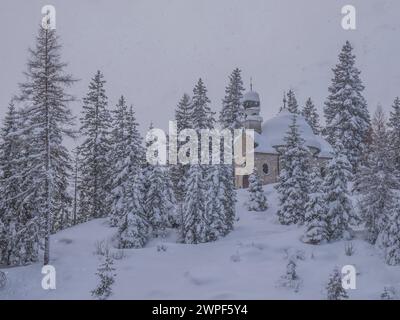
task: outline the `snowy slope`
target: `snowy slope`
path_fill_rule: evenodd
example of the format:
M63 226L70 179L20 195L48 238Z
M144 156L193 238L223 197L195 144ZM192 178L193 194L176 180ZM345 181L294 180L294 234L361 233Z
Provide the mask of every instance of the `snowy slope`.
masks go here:
M124 258L115 261L117 276L112 298L117 299L318 299L324 299L324 287L334 266L355 265L359 274L357 278L357 289L349 292L350 299L378 299L385 286L394 286L400 290L400 267L390 267L385 265L374 248L362 240L354 240L355 254L349 258L344 251L344 242L318 246L305 245L299 241L303 227L292 226L286 227L278 224L275 216L276 206L276 194L272 186L267 186L266 191L270 207L266 213L250 213L245 210L243 204L246 198L246 191L239 191L238 209L240 218L234 231L227 237L215 243L196 245L175 244L175 236L172 232L166 240L152 240L145 249L124 251ZM44 291L40 285L42 277L40 264L4 270L9 279L6 289L0 290L0 299L91 299L90 292L97 284L95 274L99 258L94 254L96 241L111 239L114 231L107 226L103 218L64 231L52 237L53 263L57 271L57 289L52 291ZM304 251L304 260L298 260L298 273L304 283L298 293L278 286L278 281L286 270L287 256L295 254L299 251ZM167 248L167 252L157 251L157 245L163 243Z

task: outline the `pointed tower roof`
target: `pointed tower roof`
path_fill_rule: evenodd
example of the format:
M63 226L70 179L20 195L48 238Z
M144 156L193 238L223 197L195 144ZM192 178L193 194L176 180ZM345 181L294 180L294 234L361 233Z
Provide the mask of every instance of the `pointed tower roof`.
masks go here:
M260 102L260 98L258 93L255 91L253 91L253 82L251 77L250 80L250 91L249 91L246 93L244 95L242 100L245 101L251 101Z

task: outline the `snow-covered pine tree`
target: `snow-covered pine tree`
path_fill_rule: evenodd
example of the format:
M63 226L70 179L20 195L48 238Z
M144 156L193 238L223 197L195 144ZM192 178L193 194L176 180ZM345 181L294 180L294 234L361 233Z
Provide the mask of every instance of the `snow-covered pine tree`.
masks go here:
M145 182L147 182L143 176L143 156L142 139L140 136L132 107L128 111L127 126L127 134L126 159L119 159L119 163L117 167L120 175L119 184L113 191L118 201L114 203L118 210L113 210L118 215L114 217L118 227L119 248L140 248L145 245L149 236L149 225L147 215L145 208L146 193Z
M225 90L225 96L222 102L222 109L219 116L219 121L222 128L237 129L242 127L243 115L243 109L241 100L243 96L244 87L243 86L243 82L241 76L241 69L236 68L229 77L229 83Z
M24 184L26 184L25 202L29 202L30 214L40 216L40 226L41 234L44 240L44 265L48 264L50 257L50 236L53 218L59 216L63 206L62 202L69 198L67 191L68 174L71 167L69 154L63 143L64 137L73 136L71 128L73 121L72 113L67 104L75 99L66 93L66 89L75 81L72 77L64 72L66 64L61 61L59 40L56 35L56 31L49 28L40 27L36 42L36 47L30 51L30 57L27 65L29 69L25 73L27 80L20 85L21 93L18 99L24 106L25 122L24 139L30 142L27 157L29 163L24 174Z
M76 225L77 224L79 220L78 213L78 205L79 201L78 194L78 187L80 179L79 166L80 162L79 155L79 150L78 148L74 150L74 157L73 178L73 200L72 221L72 225Z
M338 142L334 154L327 167L327 173L324 180L323 189L326 199L328 209L327 214L327 240L332 241L348 237L350 236L351 224L356 224L360 222L353 208L347 185L351 178L351 166L341 147L340 142Z
M375 244L377 237L386 224L386 213L390 211L396 201L393 190L398 184L397 178L393 172L395 171L390 156L392 147L386 127L386 121L384 113L380 105L376 111L372 120L372 126L371 141L366 152L365 159L360 164L358 172L355 179L356 183L355 189L361 194L360 205L360 212L366 227L368 234L368 242Z
M296 269L297 266L295 262L291 258L288 263L287 266L285 278L291 280L297 280L298 278L297 272Z
M200 78L195 86L193 90L193 96L191 106L192 112L191 117L192 115L192 128L197 130L204 129L210 129L214 128L215 121L214 117L214 113L211 109L209 105L210 104L210 100L207 95L207 90L201 78Z
M59 231L69 227L72 225L72 211L71 211L73 200L72 196L67 192L70 182L70 178L73 168L72 164L68 170L65 175L60 178L61 192L55 192L55 203L56 203L53 217L51 223L51 233L53 234ZM70 159L71 165L73 160Z
M119 223L118 234L119 248L143 248L149 237L149 233L150 227L145 216L144 203L145 196L141 187L141 184L143 180L141 170L137 174L124 182L124 197L120 199L121 207L123 208Z
M330 276L329 281L326 287L327 295L327 299L330 300L344 300L349 298L345 289L343 288L342 283L342 278L338 268L336 266L333 272Z
M234 224L236 216L236 206L237 198L235 185L234 178L234 170L233 165L223 164L219 166L219 172L220 188L219 190L223 209L224 213L224 230L223 234L224 236L231 232L234 228Z
M312 129L314 134L319 135L321 132L321 128L319 120L319 115L315 106L311 98L308 98L304 107L302 111L302 115L303 115L305 119Z
M124 96L121 96L116 106L115 110L112 111L113 117L112 121L111 140L111 144L109 154L110 163L112 166L112 171L110 175L111 199L111 211L109 217L110 226L118 226L119 219L122 215L120 211L122 210L120 203L121 198L123 198L123 183L122 179L129 179L125 170L127 165L126 160L128 156L128 149L131 142L128 137L128 129L132 130L136 130L136 123L132 123L132 128L128 128L128 110Z
M107 253L104 257L102 262L99 266L96 274L99 279L99 284L91 293L94 298L101 300L105 300L111 296L112 292L112 287L115 281L116 274L115 273L115 269L113 266L114 262L111 256Z
M137 181L141 176L141 168L143 155L142 138L139 132L138 127L132 105L128 110L125 111L124 120L124 132L118 140L118 149L116 144L112 147L118 150L119 158L115 159L113 183L112 195L113 197L111 213L109 217L110 224L113 226L119 226L126 221L126 216L130 210L127 209L131 206L130 202L134 202L136 198L132 192L132 188L138 189ZM137 195L140 202L144 201L144 197L142 193ZM143 215L143 209L136 208L132 210L141 212ZM141 208L145 206L140 203Z
M114 110L111 111L112 117L111 129L110 134L110 156L109 154L110 161L113 166L117 163L118 159L122 159L126 158L126 148L127 142L126 142L128 126L127 125L128 113L128 109L126 101L123 95L119 98ZM118 178L116 182L113 178L117 175L117 171L115 167L113 167L113 173L111 179L111 187L113 188L114 184L118 184Z
M279 282L279 284L283 287L294 289L295 292L298 292L302 282L296 271L297 266L296 262L292 259L290 259L286 267L286 272L281 278Z
M206 242L207 240L208 229L207 220L205 216L206 212L204 195L207 194L207 185L204 180L203 175L203 168L199 165L191 165L185 180L185 187L186 193L182 209L183 218L182 233L181 238L184 243L195 244Z
M0 264L11 265L23 265L32 263L38 261L39 245L39 217L33 213L32 201L25 198L25 194L29 192L31 177L26 176L30 173L28 151L30 146L25 129L26 117L24 110L16 111L12 102L4 119L4 123L1 130L0 149L0 192L2 196L0 200L0 218L2 227L2 231L0 235Z
M177 131L178 135L183 130L192 128L192 116L191 99L188 94L184 94L179 102L175 111L175 119L177 126ZM170 165L172 183L173 183L175 193L175 197L179 202L183 201L185 193L184 186L184 179L188 170L188 165L183 165L179 163L175 165ZM180 146L184 142L178 143L178 151Z
M183 130L192 128L192 112L191 99L189 95L185 93L182 97L177 106L175 112L175 118L177 125L177 129L178 133L182 131Z
M232 130L241 128L244 115L242 100L244 90L243 83L241 76L241 70L237 68L230 74L229 83L225 90L225 95L219 117L219 123L222 129L230 129ZM225 163L220 165L219 172L221 198L222 205L224 209L225 220L224 225L225 230L224 235L228 234L233 228L236 213L235 210L237 200L236 199L234 168L234 166L230 164ZM221 145L221 157L225 150L226 151ZM224 147L226 147L225 142Z
M137 121L135 113L133 109L133 105L131 104L129 108L127 109L126 120L126 125L127 129L126 129L128 140L131 139L135 140L140 147L139 153L136 157L138 161L143 161L144 151L144 149L142 145L143 141L142 137L141 137L138 129L139 125Z
M205 203L204 210L204 219L206 220L208 227L206 241L214 241L219 238L226 235L233 230L235 215L236 195L233 177L233 169L231 165L222 164L218 165L214 164L214 165L201 166L205 188L202 192Z
M17 208L18 204L16 200L12 200L20 193L16 175L17 163L17 159L20 157L19 152L20 152L18 143L17 128L16 111L12 101L9 105L8 110L3 121L0 136L0 193L2 196L0 199L0 265L10 265L9 256L13 246L16 241L16 234L12 232L12 229L16 227L18 212Z
M185 186L186 194L182 208L183 222L181 240L186 243L197 243L206 242L213 238L210 225L215 221L218 226L218 220L220 216L215 210L216 207L220 208L219 193L211 194L210 190L213 190L216 184L215 179L207 180L208 176L210 172L216 173L210 166L210 164L205 164L201 165L192 165L188 171L185 180ZM210 101L207 95L207 90L200 78L193 91L192 108L192 126L200 135L200 130L205 129L213 129L215 121L213 113L209 105ZM207 150L199 150L199 156L201 156L201 152L211 152L208 147ZM217 184L219 184L220 178L218 175ZM208 205L214 201L216 205Z
M294 114L300 114L298 104L294 91L290 89L287 94L287 110L290 112Z
M306 243L313 244L318 244L326 240L327 220L327 207L326 203L325 196L322 189L323 182L320 174L320 170L318 166L313 168L310 178L310 185L308 201L306 204L305 219L306 230L302 240Z
M400 202L396 201L395 206L394 204L389 212L386 212L386 223L383 229L378 236L377 243L383 253L385 261L389 265L400 265Z
M292 122L284 139L285 143L281 157L283 168L279 176L279 180L276 188L279 195L279 209L277 213L280 223L286 225L300 223L304 222L305 207L308 200L309 184L309 153L304 145L304 140L301 135L297 121L297 116L293 114Z
M80 195L80 216L87 220L107 216L111 210L110 197L108 197L110 191L109 174L111 166L109 156L110 152L110 132L111 122L110 113L107 107L107 98L104 87L105 82L103 74L98 70L89 85L89 90L83 101L84 102L81 120L81 125L80 131L84 140L79 149L81 160L81 165L80 170L81 174Z
M207 189L204 195L204 219L206 220L207 228L205 238L205 242L215 241L223 234L224 230L224 221L225 217L224 213L224 209L222 205L222 198L220 178L219 165L209 166L205 166L206 170L204 178Z
M214 241L227 234L233 229L234 210L231 206L235 204L235 200L230 193L231 191L227 182L223 180L223 175L230 174L231 170L227 172L225 167L222 165L212 165L206 166L205 179L205 184L207 185L207 189L204 194L205 210L204 218L208 226L206 238L206 242ZM230 201L234 203L227 203ZM226 178L225 178L229 179L229 175Z
M392 111L390 112L389 125L388 123L389 129L389 138L391 146L392 151L391 152L391 160L394 166L397 175L400 175L400 98L396 97L392 106Z
M360 161L365 148L365 142L370 126L370 118L367 107L367 103L362 94L364 87L360 78L360 72L355 66L355 56L351 44L347 41L339 55L339 62L333 70L334 74L331 85L329 88L329 96L325 104L324 111L326 122L325 134L328 141L334 146L340 141L343 148L343 152L348 158L352 166L352 172L355 173Z
M21 123L20 114L15 108L13 103L10 103L8 110L3 121L0 136L0 194L2 195L0 199L0 265L21 265L37 261L39 245L38 240L38 225L37 217L23 205L23 195L26 185L22 185L23 179L22 175L26 170L24 154L24 149L27 141L22 139L21 130L23 126Z
M173 199L171 199L172 194L172 190L168 190L173 186L169 182L169 175L166 168L165 168L160 165L155 165L151 171L149 178L149 188L146 195L146 202L145 204L147 213L149 218L149 222L156 236L165 236L165 229L170 226L170 217L172 216L174 208L173 205Z
M249 177L248 200L246 204L249 211L254 211L259 212L266 211L268 208L267 200L265 195L264 192L261 179L258 174L256 170L254 170L252 174Z
M164 198L166 202L166 206L168 214L167 227L174 228L179 227L180 223L180 218L177 212L178 204L176 197L172 177L171 179L172 173L170 165L163 167L163 179L164 185L163 190L164 194Z

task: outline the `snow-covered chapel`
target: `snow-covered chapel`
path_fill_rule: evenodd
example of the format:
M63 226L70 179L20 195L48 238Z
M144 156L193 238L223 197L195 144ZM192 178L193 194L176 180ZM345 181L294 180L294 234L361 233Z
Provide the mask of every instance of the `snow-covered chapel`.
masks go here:
M259 94L253 90L251 85L250 91L243 96L243 105L245 113L245 119L242 127L255 130L255 167L264 184L276 183L281 169L280 160L280 152L284 144L284 138L289 130L293 115L286 107L286 101L284 98L283 107L277 115L263 123L263 119L260 115L260 108L261 106ZM302 115L297 115L297 123L302 137L305 141L305 144L308 148L312 164L320 167L322 175L324 172L324 168L330 158L332 148L327 141L320 136L313 133L313 130ZM248 176L236 176L236 184L237 188L247 188L249 184Z

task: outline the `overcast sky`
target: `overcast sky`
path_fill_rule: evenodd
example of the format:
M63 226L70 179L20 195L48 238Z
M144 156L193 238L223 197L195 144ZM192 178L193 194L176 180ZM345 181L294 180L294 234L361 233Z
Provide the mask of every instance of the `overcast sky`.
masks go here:
M177 102L185 91L190 93L198 78L202 77L207 86L214 110L219 110L229 74L236 67L241 68L247 89L251 75L254 80L254 89L260 93L263 119L269 118L277 113L281 104L283 92L289 88L294 88L301 106L308 96L312 97L321 111L332 75L331 69L336 63L339 50L347 38L353 43L366 88L365 93L370 109L374 110L379 102L387 111L395 96L400 94L400 76L398 60L400 56L400 1L396 0L323 0L97 0L60 0L56 1L24 0L0 0L0 26L1 38L0 61L0 118L3 118L5 109L11 96L17 92L17 83L23 80L22 72L25 68L28 47L33 45L38 26L42 18L41 9L44 4L53 4L57 11L57 29L64 47L62 52L63 60L69 63L68 71L81 80L70 91L80 98L86 93L90 78L99 68L105 75L110 105L115 105L119 95L124 94L134 106L143 129L147 129L151 120L156 127L166 128ZM347 4L353 4L357 10L357 31L344 31L341 26L341 7ZM81 103L74 103L73 108L76 115L80 113Z

